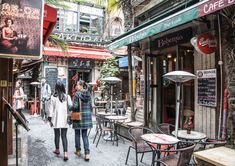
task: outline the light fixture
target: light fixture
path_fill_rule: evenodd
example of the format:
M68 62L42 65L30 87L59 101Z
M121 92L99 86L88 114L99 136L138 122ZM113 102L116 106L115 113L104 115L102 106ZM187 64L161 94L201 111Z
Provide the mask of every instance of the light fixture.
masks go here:
M14 72L18 71L18 69L16 68L14 68L13 71Z
M167 58L172 58L172 56L173 55L169 54L168 53Z
M176 58L174 58L174 62L176 62Z

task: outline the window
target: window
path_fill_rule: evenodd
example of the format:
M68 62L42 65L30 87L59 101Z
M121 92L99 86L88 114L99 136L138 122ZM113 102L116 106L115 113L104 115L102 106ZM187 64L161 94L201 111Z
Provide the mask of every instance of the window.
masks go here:
M77 12L69 11L59 10L58 13L58 15L56 27L57 30L65 31L66 32L77 31Z

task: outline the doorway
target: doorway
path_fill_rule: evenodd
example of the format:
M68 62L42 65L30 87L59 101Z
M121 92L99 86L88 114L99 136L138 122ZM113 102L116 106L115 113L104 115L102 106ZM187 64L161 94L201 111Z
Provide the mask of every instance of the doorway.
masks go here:
M177 46L173 48L175 49L168 49L169 51L166 50L165 54L159 57L162 68L159 70L160 74L159 75L162 79L160 86L161 86L161 107L162 112L161 115L161 122L164 123L169 123L174 125L175 123L176 107L176 86L174 82L168 80L163 78L163 75L169 72L171 72L177 70L188 71L186 72L194 73L194 65L193 48L191 47L181 46ZM181 89L181 97L180 118L180 122L179 126L182 127L184 119L184 110L194 110L194 81L188 81L190 82L183 83Z

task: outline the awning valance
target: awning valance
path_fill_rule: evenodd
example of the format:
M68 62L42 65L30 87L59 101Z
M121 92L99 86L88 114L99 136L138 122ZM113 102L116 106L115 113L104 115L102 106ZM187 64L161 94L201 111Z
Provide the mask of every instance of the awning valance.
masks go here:
M108 45L108 49L111 50L122 47L141 40L172 28L186 23L191 21L197 18L201 17L219 10L231 5L235 4L235 0L226 0L222 1L216 0L204 0L183 10L176 13L161 20L156 21L151 24L146 23L146 26L141 29L140 30L137 26L136 28L132 30L132 33L127 33L127 35L123 34L123 37L115 41Z
M57 48L53 47L44 47L43 55L50 56L64 57L71 58L77 58L88 59L101 60L105 60L111 58L112 58L112 56L107 50L103 49L88 48L78 47L74 47L70 48L65 52Z

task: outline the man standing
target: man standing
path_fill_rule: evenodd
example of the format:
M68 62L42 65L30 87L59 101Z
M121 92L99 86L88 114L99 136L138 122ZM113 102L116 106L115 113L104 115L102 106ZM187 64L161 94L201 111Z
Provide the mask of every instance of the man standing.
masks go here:
M45 120L47 119L48 111L49 111L49 107L51 96L51 88L49 84L47 82L45 78L42 78L41 82L42 82L41 92L42 106L42 115Z

